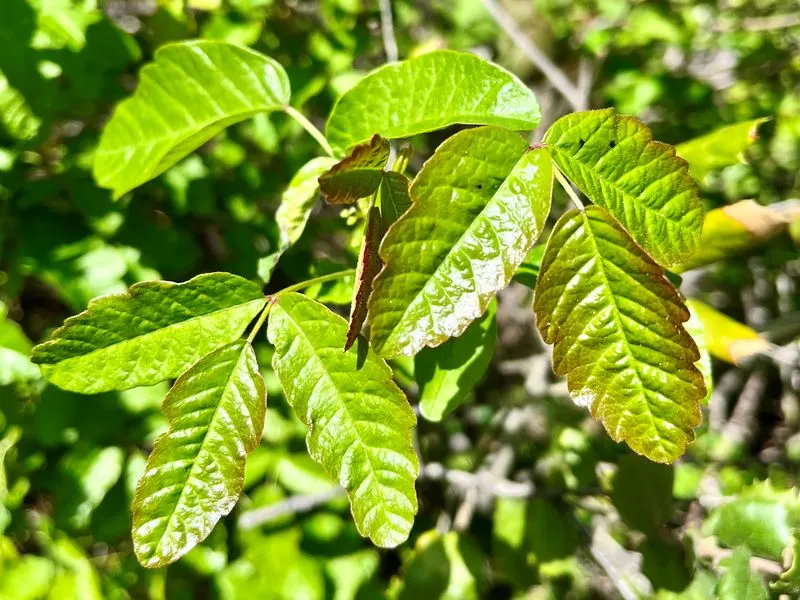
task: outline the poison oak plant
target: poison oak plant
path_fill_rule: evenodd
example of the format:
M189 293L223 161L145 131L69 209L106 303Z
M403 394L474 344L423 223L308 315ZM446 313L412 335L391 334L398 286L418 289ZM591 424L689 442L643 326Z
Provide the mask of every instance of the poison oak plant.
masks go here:
M706 393L698 348L684 326L690 313L663 268L676 270L692 257L701 235L703 216L694 181L672 147L654 141L643 123L609 109L571 114L557 121L535 147L517 132L536 128L540 110L532 93L515 76L473 55L441 51L377 69L345 94L334 107L324 135L291 106L288 78L278 63L251 50L223 43L196 41L165 46L143 70L137 92L117 108L101 139L93 165L97 181L119 197L160 174L227 126L265 111L284 111L299 121L328 153L301 168L285 193L276 216L281 232L281 248L265 262L267 272L302 233L319 189L331 204L359 203L366 217L349 323L299 291L311 285L352 275L350 270L305 281L265 297L259 285L228 273L209 273L179 284L156 281L133 285L126 294L98 298L35 349L34 357L48 380L65 389L85 393L127 389L177 378L162 405L170 428L158 438L138 486L133 507L133 541L140 563L154 568L175 561L208 535L219 519L233 508L241 491L246 456L262 436L266 404L265 391L252 345L264 325L274 350L272 366L296 415L308 426L308 453L346 488L358 530L379 546L392 547L408 538L417 508L415 481L420 467L411 440L416 418L386 359L418 355L421 414L436 421L453 411L484 370L493 352L496 330L494 296L515 276L535 289L536 325L552 348L555 372L566 376L572 396L604 424L610 436L656 462L672 462L682 454L700 420L700 403ZM405 174L409 154L402 151L389 169L390 139L404 138L456 124L478 125L447 138L412 180ZM545 229L555 180L577 205L558 220L544 246L533 247ZM592 204L585 207L570 185L575 184Z

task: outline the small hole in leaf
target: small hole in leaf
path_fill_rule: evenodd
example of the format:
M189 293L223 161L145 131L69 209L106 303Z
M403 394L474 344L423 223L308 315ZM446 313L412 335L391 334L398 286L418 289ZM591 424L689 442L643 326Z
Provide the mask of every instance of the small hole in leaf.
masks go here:
M612 140L612 141L609 142L609 147L613 149L616 145L616 142Z
M579 149L581 149L585 144L585 140L581 139L579 141Z
M477 184L476 187L476 189L481 189L483 188L482 184Z

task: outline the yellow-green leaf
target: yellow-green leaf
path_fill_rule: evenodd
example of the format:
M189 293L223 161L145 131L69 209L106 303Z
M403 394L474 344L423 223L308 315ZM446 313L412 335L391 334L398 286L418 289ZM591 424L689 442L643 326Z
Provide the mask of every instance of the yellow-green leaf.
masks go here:
M689 173L696 179L702 181L708 173L714 170L742 162L742 153L758 139L758 127L769 118L759 118L725 126L702 136L686 141L676 146L676 152L689 163Z

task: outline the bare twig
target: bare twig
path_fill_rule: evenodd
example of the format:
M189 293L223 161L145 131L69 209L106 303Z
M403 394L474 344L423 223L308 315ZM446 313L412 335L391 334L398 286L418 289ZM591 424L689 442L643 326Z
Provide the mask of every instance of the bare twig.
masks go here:
M786 29L800 25L800 13L789 13L787 14L773 15L758 17L750 17L742 19L740 23L720 23L714 29L721 32L735 30L739 24L742 29L753 32Z
M580 91L559 67L552 62L519 27L513 18L500 4L497 0L481 0L492 17L511 39L564 97L569 103L573 110L580 111L586 108L585 102Z
M381 28L384 48L386 56L388 62L394 62L398 60L399 54L396 40L394 32L391 0L379 0L380 12Z
M274 520L285 515L308 512L344 494L345 490L339 487L335 487L328 490L314 494L293 496L282 502L264 507L246 511L239 517L238 526L243 530L249 530Z

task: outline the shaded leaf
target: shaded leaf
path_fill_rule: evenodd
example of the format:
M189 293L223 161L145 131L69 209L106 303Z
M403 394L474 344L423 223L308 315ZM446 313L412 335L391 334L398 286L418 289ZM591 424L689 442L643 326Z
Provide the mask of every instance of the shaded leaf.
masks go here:
M617 471L613 480L613 487L610 497L622 520L630 527L649 535L655 534L660 526L666 522L673 514L673 503L672 496L674 473L673 467L654 463L635 455L624 455L619 458Z
M162 46L155 52L155 61L142 70L138 87L134 95L119 105L104 130L95 157L94 174L99 186L111 188L115 199L160 174L225 128L261 112L279 109L288 103L290 95L289 80L283 68L272 59L247 48L210 40L195 40Z
M483 315L468 326L464 333L435 348L424 348L415 358L415 374L419 389L420 412L428 420L439 421L458 407L481 379L489 366L494 352L497 335L496 310L496 301L492 301Z
M275 216L280 232L280 246L281 250L293 245L298 241L304 230L317 198L319 191L318 178L335 164L335 159L327 157L318 157L312 159L297 171L281 196L281 200Z
M507 284L539 236L549 211L552 189L552 162L542 149L529 149L525 140L515 133L496 127L483 127L459 132L441 145L420 172L411 187L412 206L389 230L381 246L380 255L386 266L375 281L370 302L371 339L377 352L385 356L414 355L424 346L437 346L449 338L460 335L472 321L483 313L496 292Z
M59 474L57 486L61 492L61 496L57 514L58 518L71 528L80 529L87 527L93 513L120 477L122 473L124 454L120 448L111 446L105 448L81 446L69 452L59 464Z
M694 365L699 358L698 349L682 325L689 317L689 312L659 266L652 261L603 208L592 206L583 212L570 211L559 220L548 241L535 294L534 308L538 327L545 341L554 345L553 364L556 374L566 375L569 389L577 404L589 407L593 415L603 422L610 436L616 441L625 440L633 450L657 462L672 462L682 454L700 420L699 401L705 394L702 376Z
M534 290L536 285L541 266L541 263L546 245L542 244L534 247L519 267L513 276L513 280L518 282Z
M266 391L252 347L245 340L238 340L206 355L179 377L165 399L162 408L170 424L169 430L157 439L137 488L133 504L133 541L137 558L145 567L158 567L174 562L207 537L217 522L234 507L242 489L246 454L258 444L263 429L266 404Z
M705 214L701 241L696 251L686 261L672 268L677 272L682 272L721 260L737 256L753 249L786 230L794 221L800 221L800 203L781 203L781 211L769 206L762 206L751 200L744 200L737 203L712 210Z
M750 568L750 553L744 546L735 550L733 555L721 561L720 564L725 570L719 581L716 597L720 600L767 600L769 596L766 585L759 575Z
M50 340L34 348L32 360L41 365L44 378L64 389L85 393L127 389L142 385L151 385L177 376L202 356L214 349L237 338L264 305L265 300L258 285L229 273L213 273L198 276L182 284L161 281L145 282L134 285L125 294L100 297L90 303L86 311L66 320L64 325L54 332Z
M368 301L371 294L374 280L382 266L378 251L382 238L383 230L380 209L374 205L369 211L358 261L355 278L355 287L352 301L347 334L344 349L348 350L357 338L366 319L368 310Z
M539 106L532 92L517 77L501 68L472 54L449 51L435 51L407 60L380 67L361 80L338 100L327 122L326 136L333 147L342 153L377 134L390 139L403 138L457 124L484 124L501 126L516 130L530 130L538 125L540 118Z
M640 245L661 265L670 266L684 262L695 250L700 238L702 226L702 209L694 180L689 176L686 162L676 157L673 147L653 140L649 129L636 118L617 115L613 108L569 114L552 125L543 140L559 167L593 203L606 207L636 242Z
M377 204L380 209L383 228L383 233L409 209L412 203L409 190L410 182L408 178L401 173L393 171L388 171L383 174L377 200Z
M418 473L418 461L411 444L411 430L415 423L415 417L404 395L393 382L391 371L384 361L371 350L363 339L347 352L342 352L347 330L347 323L320 304L296 293L289 293L278 298L269 315L268 338L275 347L273 367L295 412L309 427L307 442L309 452L347 491L358 530L380 547L393 547L405 541L410 531L417 508L414 482Z
M692 313L698 319L702 326L708 351L712 356L730 363L736 364L756 354L767 352L771 347L768 341L759 335L755 330L731 318L708 305L696 299L690 299L686 303Z
M712 132L679 144L675 147L676 153L688 162L691 176L702 181L710 171L742 162L742 153L758 139L758 126L770 119L760 118L724 126Z
M382 173L386 166L390 153L389 141L376 134L366 143L356 146L349 155L334 165L319 177L319 186L327 201L333 204L348 204L365 197L372 195L378 188L382 180Z

